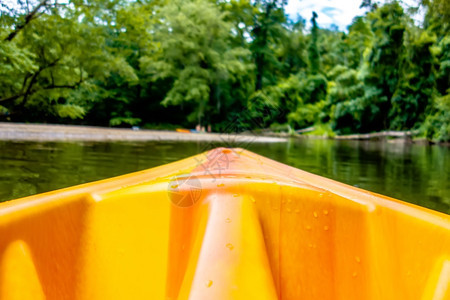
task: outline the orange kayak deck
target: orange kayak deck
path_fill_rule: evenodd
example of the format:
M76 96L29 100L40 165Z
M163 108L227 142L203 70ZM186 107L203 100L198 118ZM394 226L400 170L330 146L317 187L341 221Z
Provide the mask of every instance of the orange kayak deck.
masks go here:
M0 203L0 299L309 299L450 299L450 216L359 189L293 168L241 149L218 148L181 161L144 171L12 201Z

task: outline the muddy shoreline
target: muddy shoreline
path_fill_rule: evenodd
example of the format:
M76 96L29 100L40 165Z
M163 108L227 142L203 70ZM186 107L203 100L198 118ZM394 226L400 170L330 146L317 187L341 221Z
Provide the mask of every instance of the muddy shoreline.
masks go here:
M234 144L254 142L261 143L285 142L288 137L273 137L247 134L243 135L239 134L209 133L184 133L173 131L155 130L112 128L89 126L49 124L0 123L0 140L7 141L105 141L188 141L233 143Z

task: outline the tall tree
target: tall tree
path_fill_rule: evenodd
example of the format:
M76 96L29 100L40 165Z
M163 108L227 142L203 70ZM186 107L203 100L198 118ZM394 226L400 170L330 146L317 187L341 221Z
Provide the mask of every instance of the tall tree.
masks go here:
M317 19L318 15L314 11L312 14L311 23L312 25L310 39L310 44L308 49L310 66L309 65L311 74L316 74L319 72L321 65L320 58L320 54L318 46L318 39L319 31L316 19Z
M436 0L433 1L425 0L421 2L427 9L424 25L428 33L436 37L436 41L430 49L435 55L437 59L436 82L436 93L432 99L427 111L426 118L421 128L425 136L436 141L450 141L450 35L449 31L450 23L450 9L448 1Z
M254 21L252 33L253 40L250 48L253 54L254 60L256 67L256 75L255 90L258 91L263 88L265 77L269 84L271 83L276 83L270 72L271 66L276 65L277 61L274 53L273 44L277 42L280 33L283 29L282 26L286 20L284 11L284 7L287 3L287 0L255 0L254 5L256 12L254 15Z
M106 79L111 72L121 72L132 80L136 78L126 62L119 56L112 55L104 44L107 26L111 22L110 15L116 6L108 1L95 0L87 1L71 1L66 5L61 5L56 2L42 1L37 3L33 9L24 9L22 15L12 19L2 14L2 23L7 19L14 21L11 25L2 28L0 48L4 58L0 62L0 77L4 78L7 87L0 89L0 104L6 111L5 115L16 120L47 120L56 117L82 118L95 96L95 92L98 88L97 82Z
M349 34L345 37L345 41L348 46L349 50L348 57L348 66L354 69L360 68L364 61L364 56L369 52L372 47L373 35L369 23L365 17L354 17L352 24L348 28Z
M155 39L160 45L161 57L142 57L141 63L146 72L152 73L154 80L169 78L172 84L163 101L162 105L191 105L192 112L187 119L194 124L201 124L208 110L213 109L210 113L220 112L225 101L231 101L229 95L232 83L238 81L241 74L245 74L251 66L248 62L250 53L246 49L239 47L231 48L229 45L232 38L231 31L231 23L224 21L225 16L216 6L205 0L194 0L190 1L174 1L161 9L160 14L161 23L155 35Z
M435 96L436 92L436 67L438 62L432 48L436 41L436 37L423 30L413 28L409 30L408 47L406 51L405 61L403 65L402 73L396 90L392 98L392 107L389 115L391 125L390 129L404 130L412 128L419 122L423 122L425 118L425 111Z
M377 112L373 111L374 115L367 122L366 128L369 130L381 130L390 128L389 112L392 106L392 98L397 88L403 65L405 53L404 36L406 28L406 18L403 10L399 3L395 1L384 5L368 15L374 35L374 39L371 51L367 61L365 78L365 82L368 87L368 96L376 101Z

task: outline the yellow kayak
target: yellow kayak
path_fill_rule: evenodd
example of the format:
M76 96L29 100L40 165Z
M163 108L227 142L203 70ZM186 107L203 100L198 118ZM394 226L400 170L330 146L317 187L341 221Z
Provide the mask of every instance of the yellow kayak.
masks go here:
M450 216L343 184L290 167L241 149L219 148L178 162L127 175L7 202L0 204L0 299L289 299L450 299Z

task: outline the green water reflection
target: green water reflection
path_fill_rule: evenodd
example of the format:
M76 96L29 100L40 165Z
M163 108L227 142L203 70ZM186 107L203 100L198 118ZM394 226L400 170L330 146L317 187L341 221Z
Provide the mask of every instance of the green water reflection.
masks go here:
M450 214L450 148L437 146L412 145L400 143L318 140L303 140L293 139L283 143L264 144L252 143L244 146L250 150L265 156L298 168L352 185ZM196 154L213 146L207 143L185 142L112 143L94 143L90 142L74 143L0 142L0 201L8 200L56 189L145 169L181 159Z

